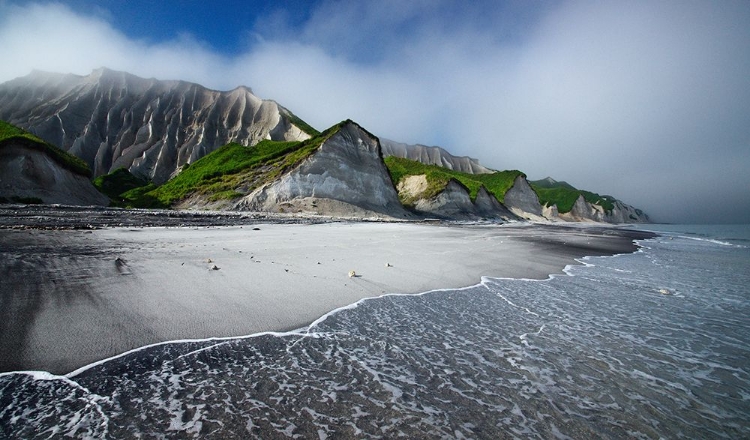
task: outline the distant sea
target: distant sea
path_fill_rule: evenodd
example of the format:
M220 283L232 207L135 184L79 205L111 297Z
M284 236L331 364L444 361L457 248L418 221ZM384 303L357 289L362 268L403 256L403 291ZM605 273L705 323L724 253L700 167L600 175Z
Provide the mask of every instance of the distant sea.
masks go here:
M658 231L661 236L641 242L642 249L634 254L587 258L546 281L483 279L481 284L464 289L435 291L415 296L389 296L364 301L327 315L302 332L283 334L267 334L238 339L174 343L150 347L83 369L65 378L44 373L13 373L0 375L0 438L86 437L273 438L555 438L750 438L750 225L724 226L646 225L639 228Z

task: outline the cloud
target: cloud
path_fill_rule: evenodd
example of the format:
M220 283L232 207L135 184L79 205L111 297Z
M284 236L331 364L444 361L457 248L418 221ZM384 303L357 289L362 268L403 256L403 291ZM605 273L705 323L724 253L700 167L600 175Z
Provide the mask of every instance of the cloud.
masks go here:
M0 39L3 43L0 53L4 61L0 67L0 80L4 81L27 74L33 69L84 75L99 67L107 67L149 77L153 76L165 79L182 79L200 82L205 82L216 76L220 66L228 61L212 53L206 46L187 33L172 41L159 42L154 44L131 39L117 29L99 13L87 16L77 14L65 6L57 3L41 4L34 3L23 6L0 4Z
M726 164L743 163L747 169L750 146L750 93L747 86L750 53L746 49L750 41L750 10L747 5L724 3L719 6L709 3L633 3L623 4L568 4L542 24L536 39L525 49L514 87L517 92L532 99L523 107L521 97L514 99L521 107L502 119L515 124L516 130L498 133L499 137L530 149L537 154L516 153L508 158L533 173L545 173L536 164L554 163L564 170L577 170L569 179L572 183L611 193L644 207L663 220L678 221L682 218L699 218L696 205L703 203L745 212L744 220L750 219L750 198L736 193L735 187L750 188L748 174Z
M718 212L731 213L731 221L750 221L749 173L750 129L750 89L746 83L750 64L750 9L746 3L568 2L540 11L531 22L504 33L516 38L495 39L496 28L472 25L473 14L452 16L447 27L445 11L430 14L411 3L409 11L386 15L375 5L328 3L340 9L320 8L330 20L312 18L299 39L320 52L299 65L309 68L292 75L297 88L282 100L299 112L323 119L340 108L378 134L410 142L437 143L458 154L473 155L494 168L520 168L536 179L550 174L580 187L612 194L649 211L661 221L716 221ZM258 83L273 96L285 95L287 77L279 70ZM373 38L379 49L369 61L357 53L376 28L383 30ZM321 87L313 100L300 99L306 87ZM277 59L272 65L286 69L294 64ZM412 30L397 31L424 14ZM326 73L306 80L305 74L312 70ZM319 105L329 111L315 112Z
M219 55L188 30L178 39L158 43L128 38L106 14L81 15L60 4L0 5L0 58L0 82L26 74L33 68L82 74L102 66L128 71L141 76L194 81L212 88L229 89L241 84L251 86L258 96L275 99L320 129L350 117L377 134L404 142L438 144L457 154L472 155L494 169L519 168L535 179L550 175L586 189L612 194L653 214L660 221L704 221L695 205L710 206L712 212L726 212L729 220L750 222L750 156L750 87L746 87L750 63L750 4L746 2L624 2L502 3L490 1L467 4L447 1L323 2L315 6L306 20L294 24L282 10L260 19L246 33L254 36L244 53L231 57Z

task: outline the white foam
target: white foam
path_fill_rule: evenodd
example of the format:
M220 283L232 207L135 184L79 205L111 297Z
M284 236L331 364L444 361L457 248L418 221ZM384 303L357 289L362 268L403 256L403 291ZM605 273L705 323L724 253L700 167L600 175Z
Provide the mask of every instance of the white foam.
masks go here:
M720 245L724 246L745 248L744 246L738 245L723 241L714 239L695 237L687 236L675 236L682 239L686 239L696 241L706 242Z
M13 372L0 373L0 377L16 375L28 375L35 381L52 381L61 382L73 388L80 390L84 395L82 398L98 413L101 419L100 425L102 426L102 434L106 439L108 432L109 418L99 402L110 402L110 398L104 397L97 394L93 393L85 387L65 376L56 375L43 371L17 371ZM76 413L73 420L67 424L68 429L68 433L74 433L83 425L89 423L88 418Z
M248 335L224 337L216 337L200 339L185 339L166 341L151 344L133 349L108 358L103 359L84 366L65 375L66 378L72 378L88 370L113 360L121 358L137 352L146 350L155 347L174 344L189 343L196 343L212 341L220 341L220 343L211 346L199 348L188 354L194 354L232 341L260 337L266 335L281 337L296 335L305 336L297 330L285 332L262 332ZM180 357L186 356L186 353Z

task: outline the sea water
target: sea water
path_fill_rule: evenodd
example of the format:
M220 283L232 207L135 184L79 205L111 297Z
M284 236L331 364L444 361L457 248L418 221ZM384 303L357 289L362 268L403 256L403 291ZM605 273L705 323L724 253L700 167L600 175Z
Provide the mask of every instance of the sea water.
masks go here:
M81 437L310 438L576 438L750 438L750 226L649 226L645 229L659 229L660 237L641 242L642 250L630 255L587 258L547 281L483 279L481 284L466 289L436 291L414 296L393 295L364 301L326 315L302 332L257 335L241 339L182 342L148 347L61 377L42 373L13 373L0 375L0 436L15 438Z

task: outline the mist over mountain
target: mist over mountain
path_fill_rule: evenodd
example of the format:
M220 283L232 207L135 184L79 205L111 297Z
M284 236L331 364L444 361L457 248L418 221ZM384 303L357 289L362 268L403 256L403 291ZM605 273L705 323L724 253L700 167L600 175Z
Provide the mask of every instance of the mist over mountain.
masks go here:
M264 139L297 141L309 138L309 127L295 126L293 114L275 102L258 98L249 88L241 87L225 92L211 90L197 84L181 81L163 81L141 78L127 73L101 68L86 76L35 71L29 75L0 84L0 119L21 127L84 160L98 176L123 167L140 177L159 183L165 182L184 166L230 142L253 145Z
M383 215L394 218L409 218L414 215L447 219L521 219L563 221L638 222L649 221L645 213L614 198L576 189L570 185L548 178L530 185L522 171L496 171L483 166L475 158L453 155L443 148L379 139L349 119L321 133L275 102L258 98L245 86L221 93L186 81L160 81L102 68L84 76L38 72L0 84L0 120L6 120L82 159L92 169L97 187L108 194L113 203L136 207L232 209L342 216Z

